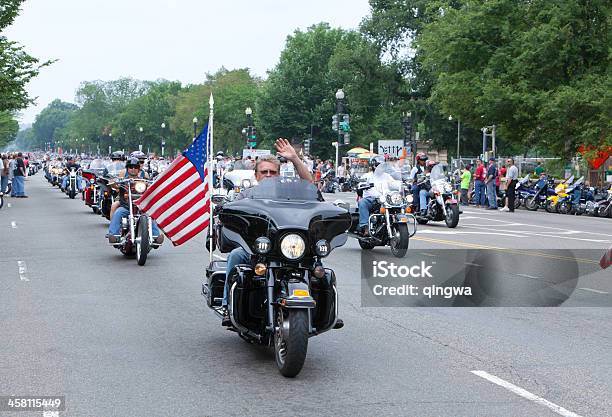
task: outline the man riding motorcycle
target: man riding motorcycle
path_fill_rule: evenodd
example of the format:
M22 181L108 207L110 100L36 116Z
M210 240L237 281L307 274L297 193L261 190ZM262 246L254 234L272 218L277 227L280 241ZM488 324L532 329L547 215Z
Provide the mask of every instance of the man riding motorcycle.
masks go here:
M426 165L428 158L426 154L422 152L418 152L416 156L416 166L411 169L410 175L410 179L413 181L412 186L412 190L413 198L415 202L419 202L419 209L421 212L425 212L427 208L427 199L428 191L425 185L421 184L419 185L417 180L419 175L424 175L426 171Z
M63 176L61 184L61 188L63 191L66 190L70 176L69 174L73 167L77 172L80 168L80 164L76 163L72 156L68 156L66 159L66 163L65 168L68 172L67 174ZM81 192L83 187L82 186L83 177L77 174L76 180L78 191Z
M224 288L222 305L224 310L222 326L230 326L232 323L229 315L228 306L229 281L227 276L237 265L249 263L250 257L248 253L242 248L234 248L227 257L227 271ZM280 138L274 143L277 150L277 155L285 158L293 164L300 178L312 182L312 177L306 165L300 159L292 145L285 139ZM255 166L255 177L258 183L265 179L280 176L280 162L276 156L267 155L259 158ZM238 194L234 200L238 200L244 198L248 195L249 191L245 190Z
M357 231L365 235L369 233L368 228L368 224L371 210L378 198L386 194L389 189L389 184L398 182L389 174L385 172L376 170L376 166L378 166L378 161L372 161L371 165L374 170L364 175L365 182L374 184L374 186L363 191L363 198L360 199L358 203L359 217L359 222Z
M111 244L119 242L122 218L127 218L130 212L129 203L124 193L119 191L119 196L120 198L118 202L114 202L111 208L111 220L110 222L107 236ZM141 170L139 160L136 158L131 158L126 161L126 172L123 178L130 179L144 178L144 171ZM160 244L163 242L164 238L155 222L152 222L152 233L155 242Z

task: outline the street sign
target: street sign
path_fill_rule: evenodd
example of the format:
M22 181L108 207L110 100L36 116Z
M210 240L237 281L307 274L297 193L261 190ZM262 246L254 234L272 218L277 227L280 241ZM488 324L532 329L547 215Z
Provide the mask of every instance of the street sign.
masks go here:
M243 158L245 158L250 155L252 159L255 159L255 157L260 156L269 155L271 154L270 150L262 149L243 149Z
M378 149L376 153L380 155L387 154L394 157L399 157L403 154L404 146L404 141L400 139L401 140L378 140Z

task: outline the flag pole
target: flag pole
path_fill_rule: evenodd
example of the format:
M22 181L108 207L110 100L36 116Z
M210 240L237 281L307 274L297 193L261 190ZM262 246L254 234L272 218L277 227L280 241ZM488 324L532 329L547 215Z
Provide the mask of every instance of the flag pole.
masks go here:
M209 168L208 183L208 191L210 196L209 203L209 247L209 265L213 260L213 234L214 230L213 205L212 195L213 191L213 141L214 117L214 99L211 91L209 102L209 110L210 108L208 131L208 163Z

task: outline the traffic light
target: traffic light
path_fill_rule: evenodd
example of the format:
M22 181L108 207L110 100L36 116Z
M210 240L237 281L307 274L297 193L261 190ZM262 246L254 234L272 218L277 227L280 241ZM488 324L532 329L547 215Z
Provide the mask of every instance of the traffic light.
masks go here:
M350 134L347 130L347 132L343 133L344 142L344 145L346 145L350 144Z
M311 139L309 138L304 141L304 153L308 155L310 154Z
M336 114L332 116L332 127L333 131L338 131L339 127L338 114L337 116Z
M252 126L251 130L251 134L249 139L252 139L252 141L257 141L257 134L256 127L254 126Z
M340 122L340 127L343 132L350 132L350 119L348 114L344 114L343 116L343 120L344 121Z
M405 144L407 146L409 145L412 137L412 118L409 116L405 116L402 122L404 130Z

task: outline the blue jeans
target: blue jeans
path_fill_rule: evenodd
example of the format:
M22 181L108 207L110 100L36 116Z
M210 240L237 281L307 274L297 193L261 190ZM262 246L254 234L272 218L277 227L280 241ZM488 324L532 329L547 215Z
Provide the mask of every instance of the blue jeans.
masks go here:
M110 222L109 226L108 233L112 235L120 235L122 218L126 218L129 217L129 210L124 207L118 207L115 212ZM160 235L160 231L155 221L152 221L152 232L154 238Z
M359 227L362 227L368 225L368 223L370 212L373 206L376 202L376 197L370 197L366 197L361 199L358 204L359 216Z
M81 191L83 190L83 186L82 185L83 179L82 177L77 175L76 178L76 185L78 190ZM69 177L68 175L67 175L62 178L62 182L61 187L64 189L66 189L68 185Z
M497 204L496 197L497 199L495 182L496 181L492 180L486 184L487 196L490 209L491 208L497 208Z
M420 210L422 211L427 209L427 203L428 191L424 189L421 189L419 192L419 198Z
M250 262L250 257L248 253L243 249L239 247L232 250L227 258L227 263L226 276L224 288L222 306L227 307L228 303L229 285L229 281L228 277L230 273L237 265L242 264L246 264Z
M25 195L25 177L23 176L14 176L12 183L12 191L11 196L21 196Z
M485 204L485 184L483 181L477 180L475 182L475 204L477 205L484 206Z
M8 176L3 176L1 177L0 178L0 192L4 194L6 192L8 184Z

